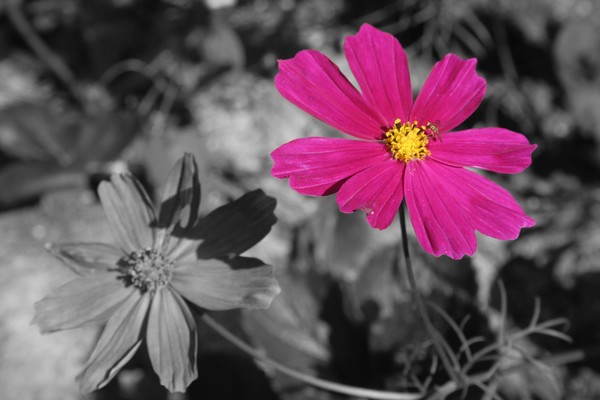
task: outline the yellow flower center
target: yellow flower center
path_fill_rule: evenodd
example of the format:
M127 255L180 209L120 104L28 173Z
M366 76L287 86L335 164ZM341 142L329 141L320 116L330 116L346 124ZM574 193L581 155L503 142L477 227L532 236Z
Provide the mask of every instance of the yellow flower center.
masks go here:
M121 260L120 265L124 273L124 278L127 285L132 285L137 288L142 292L150 291L153 292L169 283L174 266L174 262L170 260L157 250L148 248L140 251L134 252L130 254Z
M403 124L400 119L396 119L393 126L385 134L384 142L392 154L394 159L403 161L405 163L415 159L422 159L431 154L427 147L430 137L427 131L427 127L418 125L416 121L411 123L407 122Z

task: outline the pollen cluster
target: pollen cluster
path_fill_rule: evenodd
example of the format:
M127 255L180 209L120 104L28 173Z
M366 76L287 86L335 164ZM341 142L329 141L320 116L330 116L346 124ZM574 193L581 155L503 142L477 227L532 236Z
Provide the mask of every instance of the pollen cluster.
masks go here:
M409 161L416 159L422 159L431 154L427 147L429 140L426 126L420 126L416 121L411 123L402 123L401 119L396 119L393 126L385 134L384 142L392 154L393 158L407 163Z
M143 292L154 291L167 284L170 280L174 263L157 250L148 248L143 250L132 253L120 262L124 272L124 278L128 285L132 285Z

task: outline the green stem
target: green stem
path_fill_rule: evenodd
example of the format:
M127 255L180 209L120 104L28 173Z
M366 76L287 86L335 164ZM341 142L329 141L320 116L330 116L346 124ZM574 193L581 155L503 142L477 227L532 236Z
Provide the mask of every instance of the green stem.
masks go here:
M258 360L269 365L279 372L312 386L329 391L354 397L365 398L376 400L416 400L422 398L422 395L417 393L405 393L381 391L351 386L337 383L317 378L298 371L281 364L275 361L237 337L207 314L205 311L201 317L203 321L225 339L238 348L249 355Z
M403 202L399 210L399 215L401 231L401 237L403 253L405 262L408 281L412 296L413 301L423 321L426 330L431 339L437 354L441 361L444 368L453 381L459 384L463 381L458 372L452 365L448 356L443 346L443 339L432 323L423 300L418 289L410 257L405 217L405 203Z

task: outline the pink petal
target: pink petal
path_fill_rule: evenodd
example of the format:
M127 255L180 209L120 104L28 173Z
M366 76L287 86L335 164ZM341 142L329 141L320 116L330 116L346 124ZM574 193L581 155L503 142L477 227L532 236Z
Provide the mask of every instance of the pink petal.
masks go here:
M280 291L278 283L274 277L273 268L256 259L241 257L237 257L225 262L214 259L179 264L173 271L171 285L181 296L199 307L209 310L226 310L240 308L248 308L252 309L269 307L273 299Z
M432 175L436 176L439 184L445 186L447 193L452 197L448 200L459 204L463 208L473 227L485 235L504 240L513 240L519 236L521 228L535 226L535 221L525 214L511 194L503 188L480 175L463 168L452 168L436 162L428 163Z
M125 254L121 249L110 245L99 243L48 243L45 248L54 256L60 260L74 272L82 276L104 272L115 267L117 263Z
M378 142L369 142L335 138L328 138L313 137L293 140L273 151L271 155L275 163L272 170L272 176L279 178L290 178L290 186L300 193L308 195L321 196L337 192L342 181L355 174L373 165L378 164L390 159L390 155L385 145Z
M424 125L428 123L434 124L440 132L447 132L466 120L479 106L484 96L486 85L485 80L475 72L476 59L463 60L451 53L434 66L417 98L413 107L410 119Z
M110 272L98 272L91 276L79 277L54 290L50 295L35 303L36 314L33 322L39 326L42 333L47 333L62 330L77 328L83 326L105 323L132 293L133 289L125 287L123 281L118 279L118 274Z
M442 165L432 160L415 160L408 163L405 173L405 196L411 221L418 240L426 251L436 256L445 254L454 259L461 259L465 254L473 255L476 249L476 239L473 226L470 217L464 209L464 205L454 198L455 194L445 186L439 170L443 170L447 175L462 169Z
M171 392L183 392L198 376L196 363L197 341L196 325L193 317L188 307L180 296L168 287L157 290L152 300L147 326L147 344L149 356L154 370L160 378L160 383Z
M293 59L279 61L279 72L275 79L275 85L283 97L308 113L337 129L356 137L368 139L381 136L383 127L387 126L387 122L363 100L362 96L347 79L333 62L321 53L311 50L302 50Z
M150 303L149 293L143 295L135 289L122 305L108 321L84 369L78 376L80 383L80 389L82 393L87 393L104 387L134 355L141 344L142 329Z
M343 184L337 195L337 201L341 211L347 214L361 208L367 213L367 220L373 228L384 229L390 225L399 209L403 196L403 179L405 164L396 160L389 160L388 162L374 166L356 174Z
M98 193L112 232L119 247L127 253L154 246L154 227L156 223L156 218L153 206L146 192L138 181L132 176L128 174L116 174L111 177L111 182L101 182L98 189Z
M524 135L501 128L480 128L448 133L443 136L443 141L430 141L429 146L431 157L443 163L456 166L476 167L499 173L508 173L512 174L520 172L531 164L531 154L537 146L531 145Z
M404 121L408 120L413 103L408 63L406 54L400 43L393 35L379 30L368 24L364 24L355 36L348 36L344 45L345 54L351 69L359 84L364 98L371 107L382 115L390 127L398 117Z
M534 221L524 213L512 196L504 189L483 177L466 169L447 166L433 161L410 162L405 175L405 194L411 220L418 239L425 250L437 256L445 254L456 260L466 254L471 256L476 250L474 230L495 238L508 240L517 238L522 227L534 226Z

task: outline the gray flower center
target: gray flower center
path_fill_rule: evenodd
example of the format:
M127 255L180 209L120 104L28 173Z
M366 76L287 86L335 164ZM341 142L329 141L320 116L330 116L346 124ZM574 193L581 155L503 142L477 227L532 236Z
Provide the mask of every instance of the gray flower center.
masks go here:
M153 292L169 283L174 266L174 262L167 258L157 250L148 248L140 251L134 252L121 260L121 267L123 268L124 278L127 284L136 287L143 292L151 291Z

